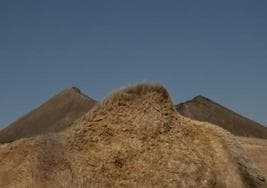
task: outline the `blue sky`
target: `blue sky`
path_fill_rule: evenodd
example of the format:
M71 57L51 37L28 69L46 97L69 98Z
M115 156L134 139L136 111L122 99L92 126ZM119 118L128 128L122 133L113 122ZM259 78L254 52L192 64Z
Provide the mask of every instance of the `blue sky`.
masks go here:
M48 0L44 1L32 0L19 1L11 0L1 0L0 5L0 126L3 127L34 108L64 88L74 85L93 98L100 100L112 90L119 87L145 80L160 82L170 91L175 104L189 99L200 93L250 118L267 125L267 34L267 2L242 0L230 1L189 1L148 1L144 0L136 1L86 1Z

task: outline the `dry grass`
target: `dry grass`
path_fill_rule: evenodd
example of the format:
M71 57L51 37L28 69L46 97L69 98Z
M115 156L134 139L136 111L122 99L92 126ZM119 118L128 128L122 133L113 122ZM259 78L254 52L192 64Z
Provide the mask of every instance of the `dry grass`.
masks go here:
M236 139L238 139L241 145L244 149L246 153L255 163L260 170L264 173L265 177L267 177L267 139L260 139L243 137L239 137Z
M97 105L68 129L60 133L42 136L31 139L20 140L0 148L0 163L2 175L0 175L0 187L25 187L29 186L36 187L262 187L266 186L265 182L258 179L259 173L242 154L236 142L231 135L212 125L190 120L179 115L174 108L168 93L162 86L155 84L142 84L117 91L110 95L102 102Z

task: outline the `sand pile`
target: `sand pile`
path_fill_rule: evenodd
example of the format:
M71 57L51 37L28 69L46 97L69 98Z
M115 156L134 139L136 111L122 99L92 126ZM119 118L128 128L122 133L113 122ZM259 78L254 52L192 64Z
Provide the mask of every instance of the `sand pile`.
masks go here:
M216 126L191 120L180 115L176 111L167 92L162 86L154 84L141 84L116 91L100 103L96 105L85 115L69 128L59 133L41 136L29 139L23 139L0 147L0 187L25 187L29 186L38 187L262 187L266 186L265 181L258 170L254 167L244 155L232 136Z

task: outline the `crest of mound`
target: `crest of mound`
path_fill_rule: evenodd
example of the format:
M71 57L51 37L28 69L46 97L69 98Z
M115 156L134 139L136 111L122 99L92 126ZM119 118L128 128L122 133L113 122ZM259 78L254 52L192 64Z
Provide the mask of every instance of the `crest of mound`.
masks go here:
M83 115L90 110L96 101L88 97L81 92L77 87L71 87L64 90L51 98L40 106L14 122L5 128L0 131L0 143L7 143L21 138L25 138L38 135L43 134L54 132L58 132L70 126L75 120Z
M265 180L243 155L233 138L221 129L212 125L191 120L180 115L176 112L168 93L162 85L147 83L118 90L114 92L101 102L97 104L86 114L74 123L70 128L55 134L21 140L11 143L0 150L0 173L0 187L4 179L6 187L13 187L25 185L30 182L34 185L42 185L48 187L179 187L265 187ZM34 173L30 171L34 168Z
M85 131L93 127L90 125L100 124L105 126L95 127L100 130L101 128L109 130L114 129L114 130L130 132L133 131L139 131L135 133L140 135L138 136L149 134L159 134L163 131L169 129L169 125L170 117L171 113L175 112L171 99L166 89L162 86L158 84L148 83L134 86L130 86L113 92L101 102L96 105L73 126L73 132L77 132L80 134L89 134ZM165 126L159 126L153 123L155 121L161 121L165 122ZM81 135L77 136L77 135L73 137L81 138Z
M211 100L205 97L199 95L191 100L177 105L176 106L177 111L182 115L199 121L211 122L209 123L215 124L227 130L233 134L238 136L253 137L263 138L267 138L267 128L260 124L247 118L242 116Z

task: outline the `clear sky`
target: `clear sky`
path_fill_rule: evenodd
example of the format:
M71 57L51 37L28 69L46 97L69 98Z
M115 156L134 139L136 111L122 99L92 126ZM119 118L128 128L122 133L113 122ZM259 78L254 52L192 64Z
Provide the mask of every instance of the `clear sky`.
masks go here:
M202 94L250 118L267 125L267 1L263 0L255 1L249 0L197 1L186 0L182 1L171 0L167 1L148 0L95 1L39 0L0 0L0 127L6 125L37 106L64 88L74 85L93 98L100 100L112 90L119 87L145 80L155 81L164 84L171 94L175 104L190 99L196 95Z

